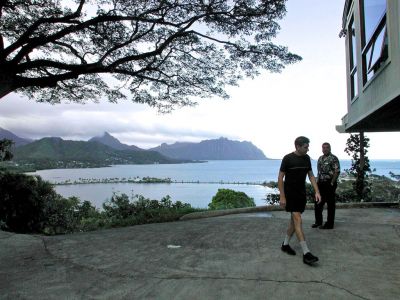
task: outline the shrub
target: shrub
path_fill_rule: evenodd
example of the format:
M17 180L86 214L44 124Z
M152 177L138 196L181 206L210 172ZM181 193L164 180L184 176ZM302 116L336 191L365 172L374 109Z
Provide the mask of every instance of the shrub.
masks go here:
M248 196L243 192L240 192L228 189L219 189L216 195L212 198L212 202L208 204L209 208L213 210L222 209L238 208L247 207L254 207L255 205L254 200Z
M4 173L0 173L0 219L2 222L2 229L8 230L20 233L37 232L41 232L45 221L45 216L44 207L46 202L54 200L58 196L53 189L50 183L44 181L39 177L35 177L22 174Z
M280 194L276 194L270 193L268 195L267 193L265 200L266 200L266 204L269 205L275 205L279 204L280 200Z
M49 182L43 181L39 176L35 177L22 174L8 173L0 173L0 229L21 233L30 233L59 234L121 226L127 226L139 224L171 221L178 220L182 215L196 211L189 204L178 201L174 203L168 195L159 201L147 199L140 195L136 195L131 199L125 194L118 195L114 194L110 200L103 204L104 211L100 212L86 200L82 204L77 197L64 198L55 192L54 188Z
M109 201L107 201L103 204L103 208L105 213L107 217L113 218L122 219L126 218L134 213L134 206L130 203L129 198L126 194L122 194L120 195L114 194Z
M356 193L354 189L350 188L352 189L341 189L336 191L336 202L343 203L355 202L358 198Z
M141 195L134 195L131 199L125 194L114 194L111 199L103 204L104 213L106 217L107 225L105 226L115 227L149 223L162 222L178 220L183 215L195 211L189 204L178 201L174 203L168 195L162 198L160 201L148 199Z
M29 176L24 174L8 173L0 173L0 223L1 229L7 230L19 233L36 233L55 234L68 233L80 230L81 226L81 220L98 215L100 214L87 200L81 204L79 199L75 197L65 198L56 193L52 185L48 182L43 180L38 176Z

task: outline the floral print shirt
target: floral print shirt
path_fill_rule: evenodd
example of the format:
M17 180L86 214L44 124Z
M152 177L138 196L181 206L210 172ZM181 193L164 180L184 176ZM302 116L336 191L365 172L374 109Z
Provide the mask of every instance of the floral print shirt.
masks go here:
M317 166L318 172L318 181L320 182L327 181L331 181L334 176L335 172L340 172L340 164L338 158L334 155L330 153L330 154L326 156L324 155L320 156L318 160Z

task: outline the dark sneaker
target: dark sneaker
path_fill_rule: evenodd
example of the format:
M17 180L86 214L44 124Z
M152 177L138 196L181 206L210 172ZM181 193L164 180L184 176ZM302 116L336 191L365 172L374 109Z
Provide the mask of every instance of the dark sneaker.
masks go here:
M312 224L311 228L312 227L313 228L317 228L321 226L323 224L319 224L316 223Z
M291 245L286 245L282 244L281 249L284 252L290 255L296 255L296 252L289 246Z
M329 225L325 223L324 225L320 226L319 225L319 229L333 229L333 226L331 225Z
M306 264L311 265L319 260L318 257L315 256L310 253L312 252L307 252L307 253L303 255L303 262Z

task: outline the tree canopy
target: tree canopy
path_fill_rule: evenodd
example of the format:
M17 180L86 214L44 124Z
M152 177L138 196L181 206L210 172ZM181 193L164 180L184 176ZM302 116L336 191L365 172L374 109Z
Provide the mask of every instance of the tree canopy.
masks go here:
M103 96L113 102L129 98L136 103L145 103L166 112L177 106L193 105L200 98L216 96L227 98L226 85L237 85L240 78L257 76L261 70L281 71L285 65L299 61L300 57L289 52L287 48L271 42L280 28L277 22L286 14L285 0L78 0L71 1L58 0L1 0L0 5L0 99L11 92L21 93L40 102L58 103L64 100L75 102L95 101Z

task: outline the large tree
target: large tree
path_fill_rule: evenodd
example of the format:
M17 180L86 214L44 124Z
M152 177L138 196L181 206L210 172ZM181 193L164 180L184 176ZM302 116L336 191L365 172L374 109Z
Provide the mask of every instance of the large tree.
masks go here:
M167 111L176 106L193 105L198 97L219 96L227 99L226 85L237 85L239 79L256 76L263 68L277 73L287 64L293 63L301 59L285 47L273 44L271 40L279 29L278 21L285 15L285 0L77 0L0 0L0 99L11 92L21 93L37 101L55 103L65 100L80 102L97 99L106 96L110 102L130 98L135 102L148 104Z

